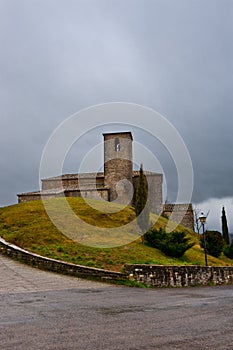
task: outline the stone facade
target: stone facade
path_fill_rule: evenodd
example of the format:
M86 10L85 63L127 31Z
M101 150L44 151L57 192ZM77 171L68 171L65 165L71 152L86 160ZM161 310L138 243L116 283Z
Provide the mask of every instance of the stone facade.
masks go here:
M147 171L143 171L146 177L147 187L151 188L150 189L148 193L150 203L151 211L158 214L161 214L163 210L163 204L162 188L163 178L160 174ZM136 189L138 185L139 175L139 171L134 171L133 174L133 185L134 189ZM136 196L136 191L134 191L134 197L133 202L135 202Z
M129 203L130 199L130 195L134 191L131 191L132 185L132 178L133 174L132 163L132 142L133 140L131 132L127 132L123 133L113 133L103 134L104 138L104 184L110 188L109 195L110 202L119 198L119 202L125 204Z
M119 133L109 133L103 134L104 140L104 172L77 174L67 174L45 179L42 180L42 189L41 191L18 194L18 203L44 198L59 197L63 196L70 197L80 197L98 199L103 199L106 201L116 201L123 204L133 204L135 197L136 189L139 175L139 171L133 171L132 160L132 146L133 138L131 132L123 132ZM162 206L162 188L163 174L144 171L148 182L152 190L149 194L151 205L151 210L156 213L160 213Z
M42 191L18 194L18 203L44 198L61 197L83 197L87 198L100 199L107 201L115 201L125 204L133 204L135 200L135 196L139 175L139 171L133 171L132 147L133 139L131 132L107 133L103 134L104 140L104 172L79 174L67 174L45 179L42 180ZM182 205L184 204L167 204L163 205L162 191L163 175L158 173L144 171L148 186L150 190L148 194L150 203L151 211L157 214L164 213L168 218L193 230L194 226L192 204Z
M42 179L42 191L53 190L53 189L70 190L77 190L79 186L79 180L81 180L82 184L87 186L88 187L96 185L97 188L102 188L104 185L104 174L103 172L99 172L96 174L92 173L78 174L68 174L51 178L46 179Z
M191 204L165 204L163 207L163 213L166 217L172 221L179 223L185 227L190 228L188 229L194 230L194 218L193 209Z
M202 285L214 285L233 284L233 266L221 266L217 267L203 266L172 266L150 265L136 265L126 265L125 270L132 280L139 282L151 287L188 287Z

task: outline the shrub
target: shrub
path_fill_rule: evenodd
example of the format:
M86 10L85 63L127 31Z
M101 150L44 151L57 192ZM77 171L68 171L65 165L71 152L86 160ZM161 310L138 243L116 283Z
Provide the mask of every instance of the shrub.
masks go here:
M182 232L172 232L168 233L161 229L159 231L157 230L151 229L153 230L148 231L144 236L149 245L160 250L166 255L172 257L178 258L182 257L187 250L191 248L194 244L195 243L189 243L190 239L186 237L186 233L181 231Z
M228 245L224 247L223 251L225 256L231 259L233 259L233 244L229 245Z
M169 220L169 217L166 213L162 212L160 216L168 220Z
M206 238L206 246L208 254L212 255L214 257L218 258L221 254L223 250L224 242L224 241L220 232L216 231L207 231L205 232ZM203 234L201 238L200 245L203 249L204 247L204 238Z
M158 230L152 229L145 233L144 236L145 241L151 246L155 248L160 249L161 243L164 238L164 232L161 228Z

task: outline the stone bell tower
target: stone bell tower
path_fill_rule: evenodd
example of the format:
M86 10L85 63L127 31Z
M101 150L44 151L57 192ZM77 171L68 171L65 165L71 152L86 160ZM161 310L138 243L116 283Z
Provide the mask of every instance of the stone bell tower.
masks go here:
M132 201L131 200L133 188L132 185L132 144L133 138L131 132L121 132L116 133L107 133L103 134L104 140L104 184L110 188L109 196L109 200L112 201L116 200L120 203L127 204Z

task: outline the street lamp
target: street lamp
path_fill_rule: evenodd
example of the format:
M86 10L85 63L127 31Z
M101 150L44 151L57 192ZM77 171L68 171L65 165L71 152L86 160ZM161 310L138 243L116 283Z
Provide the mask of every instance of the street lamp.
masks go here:
M201 223L203 231L204 245L205 261L206 266L208 266L207 252L206 243L206 236L205 229L206 217L202 211L200 217L199 215L199 220Z

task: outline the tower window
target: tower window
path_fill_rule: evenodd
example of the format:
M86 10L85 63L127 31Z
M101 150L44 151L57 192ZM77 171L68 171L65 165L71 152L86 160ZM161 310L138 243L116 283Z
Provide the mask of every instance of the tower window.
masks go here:
M119 138L116 138L115 141L115 151L120 151L120 143Z

